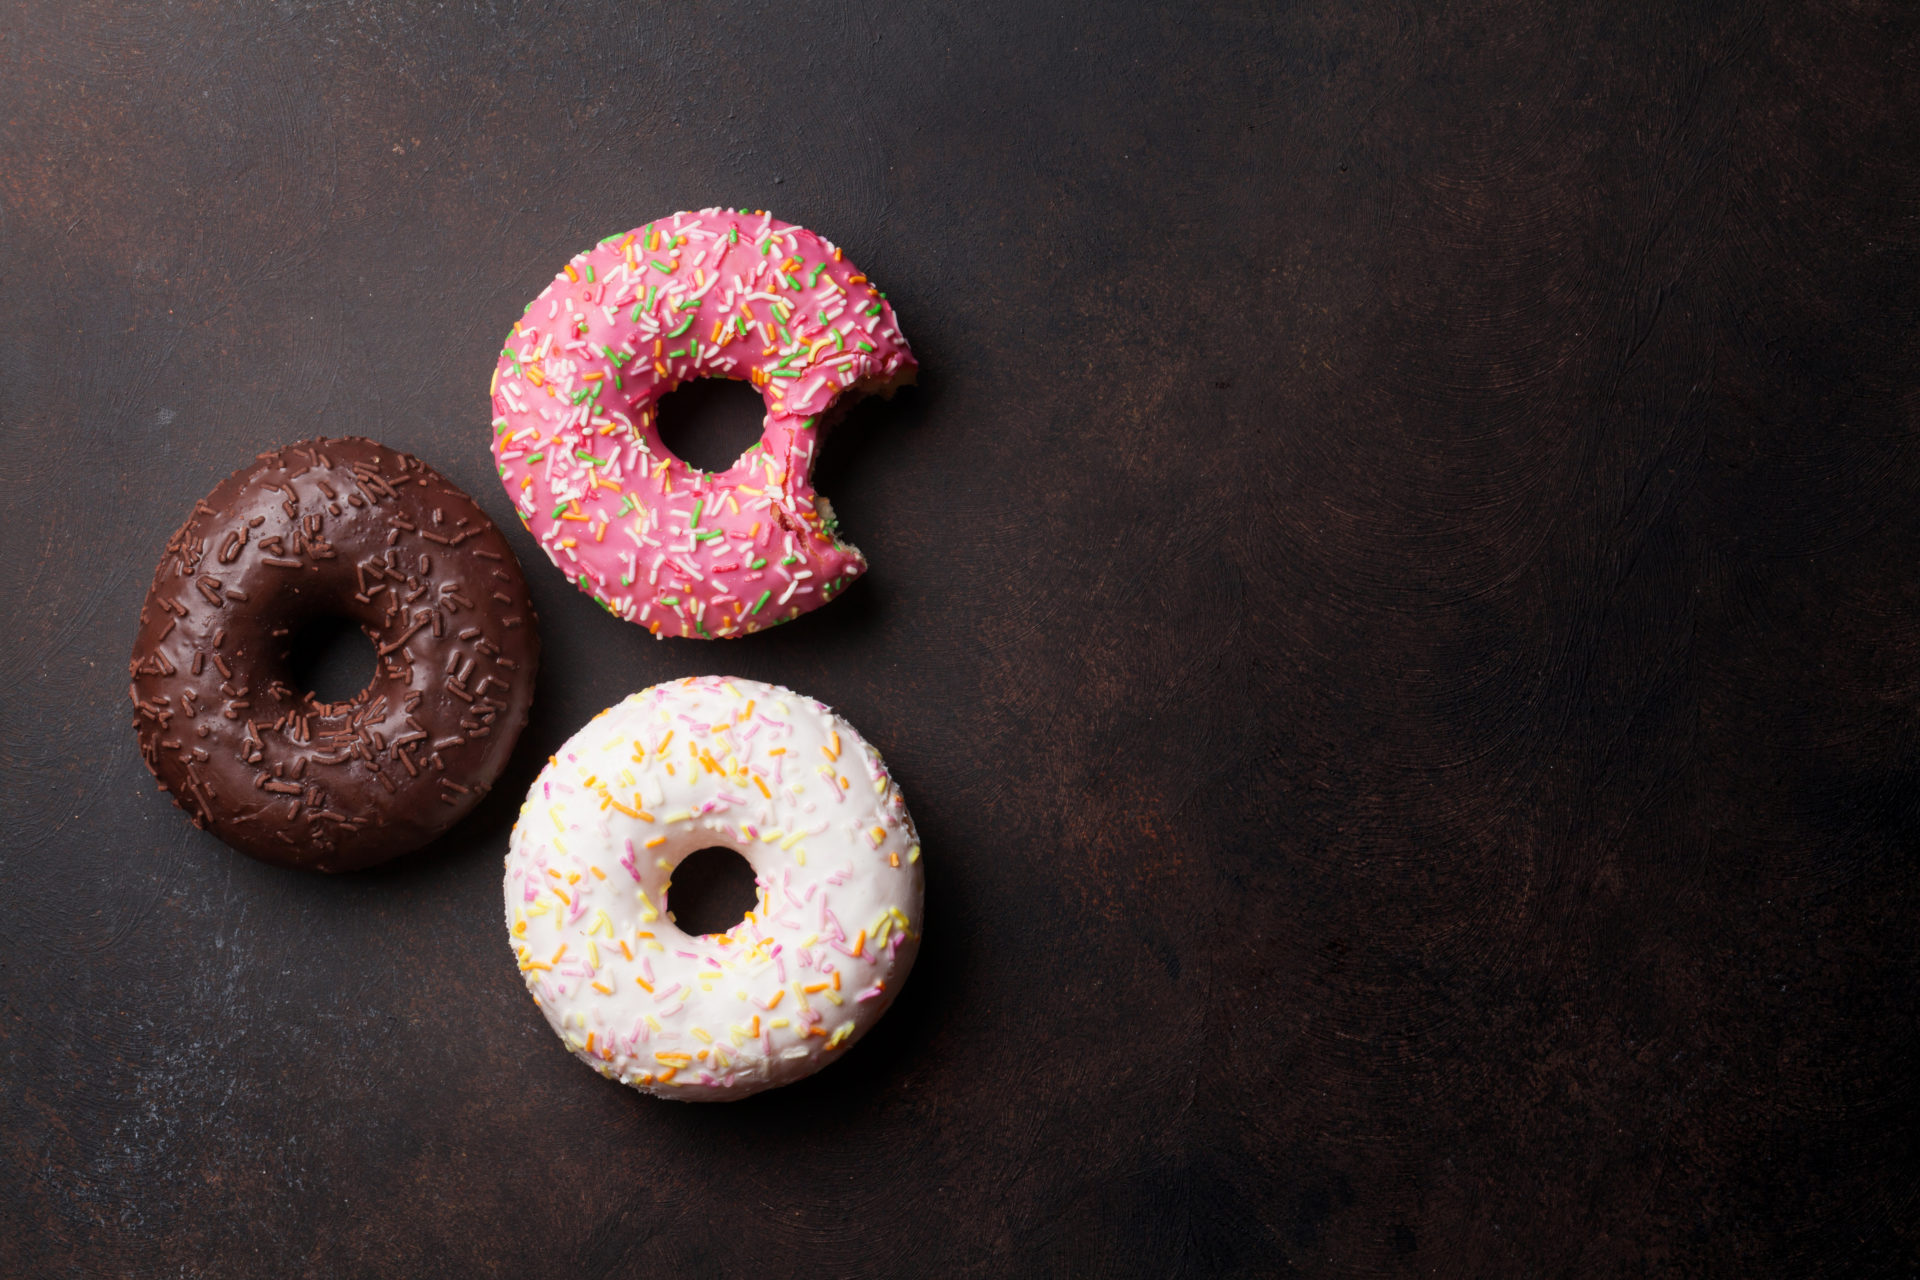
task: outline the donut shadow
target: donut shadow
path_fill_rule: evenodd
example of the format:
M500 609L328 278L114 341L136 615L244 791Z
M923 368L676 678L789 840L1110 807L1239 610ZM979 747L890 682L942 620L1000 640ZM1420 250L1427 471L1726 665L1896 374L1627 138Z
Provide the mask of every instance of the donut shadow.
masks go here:
M933 1076L931 1058L946 1010L957 1007L970 956L966 931L942 922L965 919L966 911L938 909L956 890L940 863L930 856L927 869L928 927L913 967L892 1006L851 1049L805 1079L730 1102L685 1102L649 1095L622 1086L635 1123L651 1129L663 1126L690 1148L713 1147L715 1157L727 1162L764 1149L769 1141L809 1146L861 1125L871 1108L898 1104L898 1095L914 1090ZM920 833L929 850L937 848L924 825Z

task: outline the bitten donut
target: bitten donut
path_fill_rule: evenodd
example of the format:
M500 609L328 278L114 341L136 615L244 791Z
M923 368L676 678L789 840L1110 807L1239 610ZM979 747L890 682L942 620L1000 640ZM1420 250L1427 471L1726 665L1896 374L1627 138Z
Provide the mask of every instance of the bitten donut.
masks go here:
M267 862L334 872L366 867L416 848L451 826L478 803L502 769L528 714L538 657L535 617L518 564L503 536L472 500L416 458L359 438L314 439L265 454L218 485L170 539L143 607L130 671L140 750L159 783L195 821L235 848ZM378 664L370 685L346 701L327 704L290 684L290 648L302 624L328 615L358 622L375 644Z
M607 239L572 260L513 326L493 379L493 449L502 479L526 525L566 577L612 612L661 636L716 638L743 635L796 617L834 597L867 568L862 553L839 538L831 505L811 488L816 449L826 424L867 393L887 396L914 379L917 366L884 295L835 247L810 231L760 215L713 209L674 216ZM722 474L692 469L663 446L656 425L655 404L681 382L700 377L747 379L760 389L768 407L763 437Z
M536 781L515 828L505 862L505 919L520 969L536 1002L570 1051L603 1075L661 1097L726 1101L794 1081L833 1061L873 1025L897 995L918 951L923 891L920 846L904 804L878 753L828 707L779 687L736 678L707 677L654 686L603 712L565 744ZM757 907L727 933L689 937L667 910L670 876L685 856L715 844L732 847L752 866L758 887Z

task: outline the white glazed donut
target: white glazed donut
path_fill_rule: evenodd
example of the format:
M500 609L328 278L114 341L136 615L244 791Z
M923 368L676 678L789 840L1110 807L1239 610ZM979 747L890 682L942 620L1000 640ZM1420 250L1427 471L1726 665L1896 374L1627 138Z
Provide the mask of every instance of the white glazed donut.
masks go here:
M895 997L918 952L923 894L920 849L911 818L878 753L826 706L777 686L736 678L700 677L653 686L603 712L568 741L537 778L514 829L505 863L505 908L510 938L528 988L567 1048L603 1075L659 1096L690 1100L729 1100L800 1079L830 1062L872 1027ZM727 933L691 937L674 925L665 905L672 871L684 856L718 844L736 849L752 867L759 888L756 909Z

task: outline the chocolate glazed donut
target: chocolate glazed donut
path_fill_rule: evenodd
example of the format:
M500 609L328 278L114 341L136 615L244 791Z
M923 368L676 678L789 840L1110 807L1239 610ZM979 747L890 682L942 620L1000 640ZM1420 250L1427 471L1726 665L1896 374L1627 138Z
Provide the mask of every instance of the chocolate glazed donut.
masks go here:
M333 872L364 868L417 848L450 827L478 803L500 773L528 716L538 659L536 619L519 566L503 536L471 499L419 460L362 438L315 439L263 455L213 489L168 543L143 608L130 671L141 755L177 805L231 846L270 863ZM328 703L290 684L292 643L302 626L329 616L358 622L379 655L373 681L347 701Z

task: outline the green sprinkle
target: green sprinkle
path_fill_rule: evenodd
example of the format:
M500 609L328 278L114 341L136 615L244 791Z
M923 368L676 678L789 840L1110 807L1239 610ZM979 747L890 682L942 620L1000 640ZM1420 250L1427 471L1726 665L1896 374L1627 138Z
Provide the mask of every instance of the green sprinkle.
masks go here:
M807 418L801 425L802 430L808 429L814 426L817 421L817 414L816 416Z
M549 519L558 519L567 509L570 504L570 500L560 503L552 512Z
M588 283L594 283L595 281L593 266L589 262L585 269L585 275Z
M876 349L872 344L861 340L857 345L865 352L871 353Z
M631 574L623 574L620 580L621 586L630 586L634 580Z
M603 460L596 457L589 452L582 450L575 450L575 457L599 467L604 467L610 463L611 458Z
M677 596L662 596L661 603L668 606L676 606L679 602Z
M679 358L687 355L687 350L684 348L666 352L666 358L671 359Z
M711 634L707 631L702 622L696 620L695 625L697 629L703 638L713 638Z
M799 370L777 370L768 373L770 378L783 379L796 379L803 376L803 371Z
M693 325L695 317L690 316L677 327L669 332L666 336L668 338L677 338L686 333Z
M697 529L704 507L704 497L698 498L689 521L688 529Z
M630 322L634 323L638 322L642 313L643 307L642 303L636 302L632 309L630 317Z
M808 288L814 287L817 283L819 276L827 264L824 260L815 265L808 282Z
M650 260L648 264L663 274L671 275L672 271L670 267L665 264L658 261Z
M722 536L723 530L714 529L695 532L694 537L696 541L704 541L714 539Z
M616 518L623 516L634 506L634 497L630 494L626 494L622 506L615 514Z
M541 460L546 456L543 450L527 456L526 462L530 465Z
M771 593L769 589L762 594L751 609L748 611L749 615L757 614L770 598Z
M800 563L800 558L796 555L788 555L779 563L783 566Z
M730 229L729 236L729 240L731 244L737 244L739 239L737 225Z
M747 567L751 570L758 570L764 568L767 562L762 556L751 561Z

